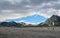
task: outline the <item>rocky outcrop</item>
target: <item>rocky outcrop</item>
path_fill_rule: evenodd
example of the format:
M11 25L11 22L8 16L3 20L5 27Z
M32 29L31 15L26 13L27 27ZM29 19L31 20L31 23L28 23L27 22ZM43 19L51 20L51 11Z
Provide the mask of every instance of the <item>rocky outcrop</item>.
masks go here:
M54 15L52 16L43 23L46 24L50 26L60 26L60 16L56 15Z

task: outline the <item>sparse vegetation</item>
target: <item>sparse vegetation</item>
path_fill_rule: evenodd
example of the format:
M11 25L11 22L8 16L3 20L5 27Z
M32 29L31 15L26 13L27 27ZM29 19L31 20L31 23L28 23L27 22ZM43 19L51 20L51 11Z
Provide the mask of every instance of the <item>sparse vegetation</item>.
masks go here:
M23 28L18 28L14 27L16 28L10 27L0 27L0 38L60 38L60 30L59 32L60 28L60 27L53 27L49 27L49 30L48 27L41 27L43 28L37 27L31 27L27 28L29 27ZM52 29L54 28L55 30Z

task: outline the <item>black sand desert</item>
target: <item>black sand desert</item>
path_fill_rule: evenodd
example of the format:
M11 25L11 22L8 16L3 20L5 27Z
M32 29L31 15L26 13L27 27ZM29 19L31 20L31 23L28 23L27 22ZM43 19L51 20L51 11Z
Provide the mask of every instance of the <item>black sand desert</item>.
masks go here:
M9 27L0 27L0 38L60 38L60 27L54 27L54 29L53 31L53 27L29 27L21 28Z

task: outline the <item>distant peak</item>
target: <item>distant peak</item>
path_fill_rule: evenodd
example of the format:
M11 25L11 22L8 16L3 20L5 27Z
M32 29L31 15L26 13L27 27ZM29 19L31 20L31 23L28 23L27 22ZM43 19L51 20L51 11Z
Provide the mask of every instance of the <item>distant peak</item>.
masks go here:
M51 18L60 17L57 15L52 15Z
M57 15L51 15L54 16L59 16Z

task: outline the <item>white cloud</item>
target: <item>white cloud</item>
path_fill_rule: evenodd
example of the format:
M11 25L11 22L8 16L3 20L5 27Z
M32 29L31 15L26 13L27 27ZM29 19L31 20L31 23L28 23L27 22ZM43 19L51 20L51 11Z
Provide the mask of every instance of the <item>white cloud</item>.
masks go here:
M49 9L43 9L39 11L39 14L43 16L48 18L52 16L53 15L58 15L58 10L56 10L51 8Z
M23 0L0 0L0 21L8 19L12 19L20 17L31 16L29 15L37 14L41 15L47 18L51 17L54 13L55 16L55 14L60 15L60 0L25 0L27 1ZM11 5L11 3L12 3L12 4Z
M24 0L5 0L11 2L13 4L19 3L23 1Z
M22 11L20 14L18 10L2 10L1 13L0 17L0 21L3 21L7 19L15 19L21 17L32 16L30 15L37 14L33 11L32 11L28 13L23 13Z

